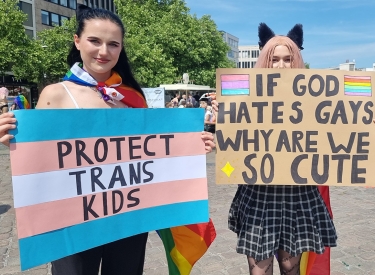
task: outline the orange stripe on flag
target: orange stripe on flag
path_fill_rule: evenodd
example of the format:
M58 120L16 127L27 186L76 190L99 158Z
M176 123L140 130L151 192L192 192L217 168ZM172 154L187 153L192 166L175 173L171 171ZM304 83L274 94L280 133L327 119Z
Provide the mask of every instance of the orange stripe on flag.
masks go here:
M175 247L184 258L193 266L196 261L205 253L208 247L202 237L198 235L185 226L175 227L171 228L172 235L175 243Z

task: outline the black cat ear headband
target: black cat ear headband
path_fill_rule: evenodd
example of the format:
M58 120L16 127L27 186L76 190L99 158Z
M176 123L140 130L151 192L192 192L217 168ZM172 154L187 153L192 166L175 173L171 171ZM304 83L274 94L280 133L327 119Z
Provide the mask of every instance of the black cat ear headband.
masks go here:
M259 42L258 42L260 50L262 49L269 40L275 36L275 33L264 23L260 23L258 30ZM288 32L287 37L288 37L297 45L300 50L301 50L305 49L302 47L303 41L303 31L302 26L301 24L297 24Z

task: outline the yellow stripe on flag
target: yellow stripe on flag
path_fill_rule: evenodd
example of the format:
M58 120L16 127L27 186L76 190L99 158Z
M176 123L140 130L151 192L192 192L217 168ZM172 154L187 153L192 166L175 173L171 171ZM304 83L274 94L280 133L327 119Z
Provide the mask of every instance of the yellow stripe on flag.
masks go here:
M178 268L180 272L180 275L189 275L191 271L192 267L192 266L178 250L177 250L175 246L170 253L171 257Z
M195 263L195 262L201 258L207 250L207 246L203 238L188 228L184 226L177 226L179 227L174 227L170 229L174 240L176 249L180 252L189 263L192 267Z
M300 264L300 274L303 275L307 275L307 269L309 256L309 252L305 252L303 253L302 254Z

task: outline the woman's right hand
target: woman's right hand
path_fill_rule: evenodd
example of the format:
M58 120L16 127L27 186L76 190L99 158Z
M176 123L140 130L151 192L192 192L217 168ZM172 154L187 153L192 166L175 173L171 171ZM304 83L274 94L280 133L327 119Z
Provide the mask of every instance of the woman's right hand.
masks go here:
M1 114L0 117L0 142L7 146L9 146L9 140L13 138L14 136L9 134L8 131L11 129L15 129L16 127L15 123L16 121L12 112L6 112L8 113Z

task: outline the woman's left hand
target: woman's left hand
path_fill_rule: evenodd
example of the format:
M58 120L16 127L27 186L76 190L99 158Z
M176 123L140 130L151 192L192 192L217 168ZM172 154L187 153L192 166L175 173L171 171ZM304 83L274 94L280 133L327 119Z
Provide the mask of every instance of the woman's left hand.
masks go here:
M201 136L203 143L204 141L206 153L210 153L215 147L215 143L213 142L214 138L213 134L209 132L203 131Z

